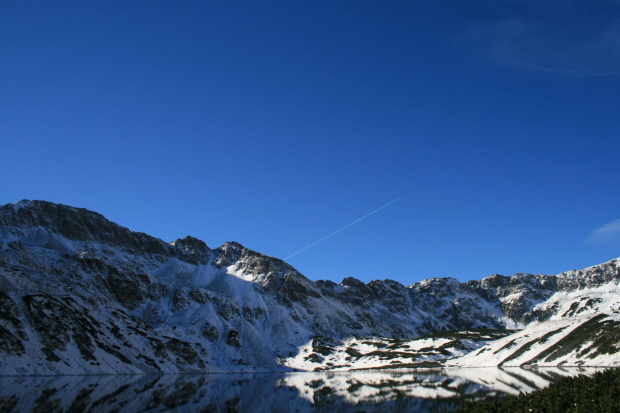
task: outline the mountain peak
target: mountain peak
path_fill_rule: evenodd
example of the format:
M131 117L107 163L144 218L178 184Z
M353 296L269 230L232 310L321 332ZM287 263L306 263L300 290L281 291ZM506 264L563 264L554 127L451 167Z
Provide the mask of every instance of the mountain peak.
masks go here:
M211 255L211 250L204 241L188 235L182 239L178 239L170 244L175 248L179 255L185 261L194 264L206 264L209 262Z
M87 242L112 246L145 254L155 254L171 256L176 256L183 260L189 256L192 261L199 259L189 254L184 251L186 245L192 244L190 250L201 251L203 256L208 248L205 243L203 247L195 241L186 239L183 250L176 247L159 239L140 232L134 232L109 220L102 215L84 208L75 207L38 200L33 201L23 200L16 203L0 206L0 225L15 238L27 240L34 246L42 239L48 247L50 237L57 239L55 245L68 245L67 241L72 242Z

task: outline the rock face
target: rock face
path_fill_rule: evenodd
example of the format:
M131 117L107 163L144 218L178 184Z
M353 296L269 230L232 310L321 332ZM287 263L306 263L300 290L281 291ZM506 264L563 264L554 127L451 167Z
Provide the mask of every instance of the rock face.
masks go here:
M383 337L409 339L447 330L504 329L554 317L562 306L542 305L558 294L615 284L620 280L619 260L580 271L573 271L555 276L520 274L510 277L496 275L464 284L450 278L430 279L406 287L392 280L374 281L367 284L350 277L339 283L309 280L284 261L252 251L233 241L212 250L202 241L189 236L170 243L119 226L93 211L40 201L24 201L0 207L0 374L51 374L237 371L286 369L281 360L294 357L318 336L335 347L350 337Z

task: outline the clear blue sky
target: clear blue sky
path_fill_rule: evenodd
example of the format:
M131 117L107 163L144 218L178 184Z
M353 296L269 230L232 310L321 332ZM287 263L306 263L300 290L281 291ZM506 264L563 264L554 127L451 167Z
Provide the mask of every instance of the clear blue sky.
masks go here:
M451 276L464 280L517 272L554 273L589 266L620 256L620 4L616 1L189 1L5 1L0 2L0 203L40 199L96 210L121 225L171 241L189 234L204 240L211 248L232 240L265 254L284 258L398 198L402 199L291 258L289 262L311 279L395 279L407 285L431 276Z

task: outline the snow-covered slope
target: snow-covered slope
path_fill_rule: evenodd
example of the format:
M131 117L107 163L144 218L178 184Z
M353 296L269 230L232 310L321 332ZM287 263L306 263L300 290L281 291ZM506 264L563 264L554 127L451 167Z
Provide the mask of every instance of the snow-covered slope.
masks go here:
M541 303L534 308L534 312L547 315L543 321L536 321L528 325L525 329L490 344L459 359L448 361L449 365L468 367L491 366L526 366L530 365L545 366L613 366L620 365L620 287L615 282L576 290L558 292L545 302ZM560 277L571 277L571 273L564 273Z
M610 323L596 316L617 310L610 301L587 302L563 314L564 309L597 289L604 289L592 299L618 295L619 261L554 276L520 274L510 277L497 275L463 284L451 278L429 279L406 287L390 279L366 283L347 277L339 284L328 281L312 282L284 261L254 252L233 241L211 250L204 242L189 236L169 243L120 226L91 211L42 201L22 201L0 207L0 374L39 374L258 371L328 368L364 368L436 362L464 354L503 334L488 337L471 330L521 327L536 320L570 324L593 319L588 335L599 327L614 331ZM469 330L476 338L472 340L434 336L426 341L414 339L439 332ZM600 357L591 358L589 364L612 362ZM314 346L332 349L326 354L314 350Z
M298 354L294 357L284 360L284 364L299 370L310 371L333 370L337 371L415 368L441 367L444 361L462 356L490 342L511 334L510 330L483 330L457 332L445 332L415 339L400 339L373 337L364 339L352 337L337 344L333 339L322 337L316 337L311 341L300 348Z

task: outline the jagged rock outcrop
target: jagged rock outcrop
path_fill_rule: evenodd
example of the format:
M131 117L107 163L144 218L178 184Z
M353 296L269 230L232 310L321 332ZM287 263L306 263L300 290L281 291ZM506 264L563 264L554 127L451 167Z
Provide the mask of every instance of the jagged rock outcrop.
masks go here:
M558 289L556 276L538 275L518 273L510 277L502 276L497 274L483 279L479 281L470 281L466 284L471 287L487 300L500 300L502 311L509 319L514 320L522 324L526 324L533 320L534 316L530 312L535 305L546 300L551 297Z

